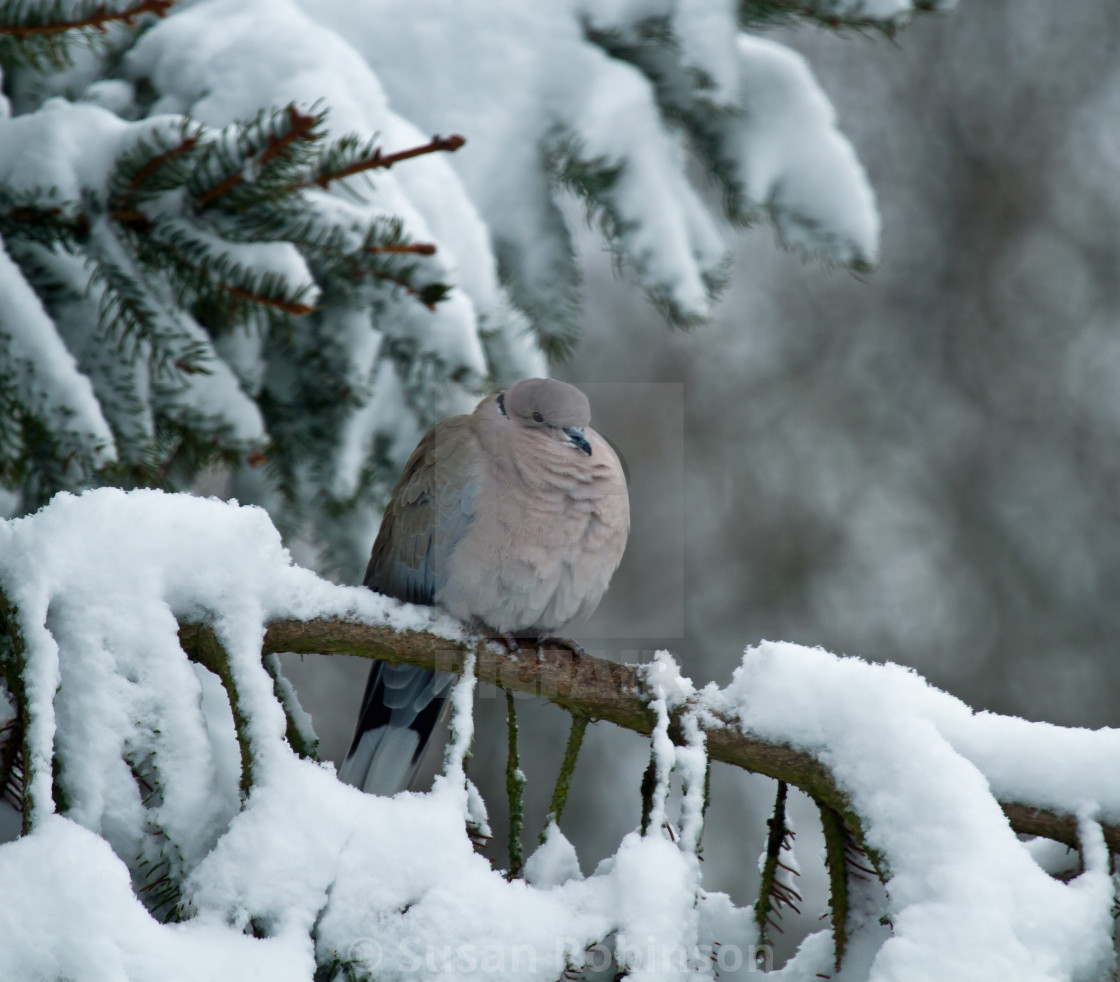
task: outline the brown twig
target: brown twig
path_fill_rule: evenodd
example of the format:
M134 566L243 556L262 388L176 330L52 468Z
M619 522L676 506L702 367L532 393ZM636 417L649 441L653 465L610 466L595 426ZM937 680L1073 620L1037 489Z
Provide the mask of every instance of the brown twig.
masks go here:
M0 35L18 38L45 35L54 35L82 29L92 29L104 33L107 29L107 25L114 23L123 23L131 28L137 19L144 14L150 13L162 19L177 0L140 0L122 11L111 11L103 4L99 6L87 17L75 20L60 20L49 24L27 25L12 24L0 25Z
M219 281L216 285L221 289L238 299L279 310L294 316L304 316L313 312L315 308L311 305L295 301L288 301L255 295L241 288L228 284Z
M390 168L400 161L440 151L453 152L461 148L467 140L461 135L454 134L446 138L436 135L426 144L390 154L383 154L380 148L375 148L372 154L364 160L355 162L340 170L331 172L324 172L292 186L292 190L315 185L325 189L332 181L343 179L368 170Z
M60 224L67 225L71 233L80 237L86 235L89 230L89 222L87 217L80 213L68 215L61 207L39 208L29 205L18 205L0 214L0 224L8 222L35 224L50 220L57 220Z
M298 140L309 137L318 121L317 117L300 113L293 104L288 109L291 126L290 132L283 137L271 142L260 155L259 163L263 164L285 152L290 146Z
M214 285L239 300L280 310L293 316L304 316L313 312L315 308L310 305L296 301L288 301L260 296L236 286L216 279ZM187 259L181 253L170 245L165 243L163 247L181 261L187 264Z
M134 175L128 186L119 197L117 204L118 209L125 212L131 198L144 183L169 160L182 154L190 152L198 144L198 138L194 136L186 137L178 144L161 153L157 154Z
M416 254L428 256L435 254L437 250L436 245L429 243L397 243L395 244L387 244L365 247L363 251L370 254Z
M317 122L317 117L300 113L295 106L288 106L290 129L285 135L271 140L259 157L259 163L263 164L287 150L295 141L306 138L310 134ZM239 169L199 197L197 204L200 209L205 209L218 198L226 194L245 180L244 169Z

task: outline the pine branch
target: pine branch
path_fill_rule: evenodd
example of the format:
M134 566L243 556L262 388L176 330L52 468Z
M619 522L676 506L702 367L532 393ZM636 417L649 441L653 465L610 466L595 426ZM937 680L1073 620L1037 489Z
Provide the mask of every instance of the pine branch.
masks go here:
M323 292L335 301L344 299L371 279L383 282L418 300L431 310L448 295L451 287L441 282L416 283L417 273L424 268L420 262L403 262L396 257L429 257L438 251L433 243L409 242L401 219L379 216L371 222L356 243L353 231L326 222L318 215L272 207L252 209L248 214L257 222L248 241L271 240L288 242L297 247L305 258ZM224 227L221 234L242 241L241 235Z
M640 785L640 795L642 804L639 830L642 836L648 835L653 809L653 802L657 784L657 763L656 756L652 751L649 762L643 773Z
M270 308L292 316L304 316L313 312L315 308L302 302L275 297L270 297L261 293L256 293L228 283L219 282L217 286L238 300L256 305Z
M8 189L0 188L0 236L7 239L17 239L21 238L51 246L59 244L72 249L76 242L88 234L89 224L85 216L70 202L52 204L55 199L47 192L14 194Z
M125 223L139 219L147 221L147 217L133 207L133 200L139 196L159 193L186 183L190 176L191 158L199 143L201 130L184 125L182 139L170 146L144 139L140 140L117 160L110 178L110 188L116 191L111 217L118 222Z
M313 312L314 307L302 301L306 288L291 289L282 276L272 273L260 273L248 265L237 262L228 243L200 231L189 223L177 218L162 218L151 224L148 236L139 245L148 265L157 270L169 269L182 306L192 306L202 301L217 312L221 327L229 327L244 319L240 306L249 305L277 311L290 316L304 316ZM215 289L237 301L237 305L223 305L211 296Z
M376 279L390 283L394 286L404 290L406 294L415 298L431 311L435 310L436 305L447 297L451 289L447 284L437 283L432 283L419 287L414 286L406 276L380 272L374 272L370 274Z
M849 936L848 923L849 906L847 853L849 840L841 818L833 809L821 804L819 808L825 843L825 861L829 877L830 889L829 900L834 943L834 970L840 971Z
M6 801L19 812L23 812L26 792L25 773L23 765L24 729L23 720L18 715L0 728L0 800Z
M138 0L120 9L114 9L108 4L99 0L0 0L0 66L23 66L43 70L64 68L71 62L71 49L76 43L91 45L108 35L110 28L119 25L134 29L139 19L147 14L164 18L176 0Z
M475 651L475 676L489 684L542 697L573 713L608 722L647 736L652 734L657 718L650 705L638 667L619 664L585 653L577 658L567 646L550 642L541 646L539 659L520 659L483 640L470 647L424 631L396 631L387 625L325 618L308 620L278 619L268 624L262 648L263 653L345 654L461 674L468 650ZM825 764L806 752L781 744L772 743L744 733L736 720L713 715L704 722L710 758L783 781L836 810L857 842L864 842L860 820ZM999 802L1015 833L1042 836L1078 848L1078 820L1075 814L1038 808L1011 800ZM188 654L218 643L210 627L185 621L180 624L179 641ZM1114 852L1120 852L1120 824L1102 824L1106 844ZM671 712L670 734L676 742L683 740L680 719L684 706ZM867 855L884 878L889 877L889 868L872 850Z
M305 114L293 104L268 116L263 113L247 124L238 124L203 147L201 160L188 185L197 210L202 211L216 205L238 211L269 201L284 198L291 193L296 172L308 162L316 144L322 137L321 127L326 113Z
M784 781L778 781L773 816L766 821L769 830L758 896L755 905L755 919L763 945L768 945L768 927L783 933L774 918L780 918L780 909L784 904L796 909L777 877L782 851L787 848L791 832L786 822L786 803L788 787Z
M370 254L416 254L428 256L435 254L437 250L435 244L425 243L400 243L369 246L365 247L363 251Z
M911 11L904 8L895 10L879 16L862 13L862 6L850 5L850 13L837 13L836 4L823 0L739 0L739 20L746 29L753 29L785 25L797 20L806 20L833 30L877 31L891 39L910 21ZM944 0L914 0L913 10L917 12L935 11L946 6Z
M95 30L103 34L111 24L122 23L132 28L140 16L151 13L160 18L164 18L177 0L138 0L122 10L111 10L104 3L100 3L85 15L69 19L59 16L58 9L40 8L37 17L29 17L21 22L0 22L0 36L23 38L46 35L56 35L85 30ZM9 4L0 12L0 16L7 16L13 7L19 14L19 5Z
M466 143L465 137L455 134L446 138L436 135L426 144L390 154L383 154L379 146L369 143L356 159L352 159L358 146L355 140L341 140L327 152L320 166L314 174L292 185L290 191L315 186L326 189L331 182L344 179L359 173L377 169L388 169L398 162L435 152L455 152Z
M5 751L5 771L3 775L3 787L6 794L10 790L14 802L21 812L22 833L26 834L31 829L34 805L29 792L34 774L32 755L27 740L27 734L31 722L23 675L25 667L25 644L19 625L18 610L0 591L0 672L3 676L5 688L14 700L16 712L15 726L7 735Z
M132 255L115 235L107 223L101 222L94 229L87 246L89 256L94 263L93 273L102 290L99 313L100 326L107 337L115 338L121 346L131 342L134 348L129 357L135 357L135 345L141 338L151 343L151 363L157 372L167 374L172 370L188 374L209 371L207 364L210 354L206 344L194 337L178 322L179 312L170 308L166 300L154 293L149 279L141 274Z

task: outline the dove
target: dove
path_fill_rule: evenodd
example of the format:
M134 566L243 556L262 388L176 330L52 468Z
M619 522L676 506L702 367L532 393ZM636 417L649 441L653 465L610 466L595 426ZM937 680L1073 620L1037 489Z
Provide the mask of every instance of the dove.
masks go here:
M543 640L596 610L622 557L630 527L628 488L622 465L611 445L590 426L590 405L584 392L563 381L533 378L483 399L472 413L444 419L426 433L410 457L386 507L363 583L380 594L444 610L476 633ZM375 794L394 794L412 781L431 735L446 708L453 675L412 666L373 663L353 739L339 772L340 779Z

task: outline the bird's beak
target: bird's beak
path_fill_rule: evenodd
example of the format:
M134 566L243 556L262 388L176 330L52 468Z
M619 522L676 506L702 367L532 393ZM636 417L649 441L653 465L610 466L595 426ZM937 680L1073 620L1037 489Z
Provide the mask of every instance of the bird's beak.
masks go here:
M572 445L590 456L593 452L590 444L584 435L582 428L576 427L564 427L563 431Z

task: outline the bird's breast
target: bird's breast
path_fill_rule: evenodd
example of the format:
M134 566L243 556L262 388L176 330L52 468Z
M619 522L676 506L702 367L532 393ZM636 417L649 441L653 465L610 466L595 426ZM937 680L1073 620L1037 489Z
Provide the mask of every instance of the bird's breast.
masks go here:
M475 518L447 561L447 576L435 600L457 618L481 622L498 632L552 632L574 619L588 616L597 606L622 555L629 526L629 512L624 481L614 479L604 454L602 464L580 453L583 460L565 460L562 454L528 466L518 458L498 462L481 481L475 501Z

